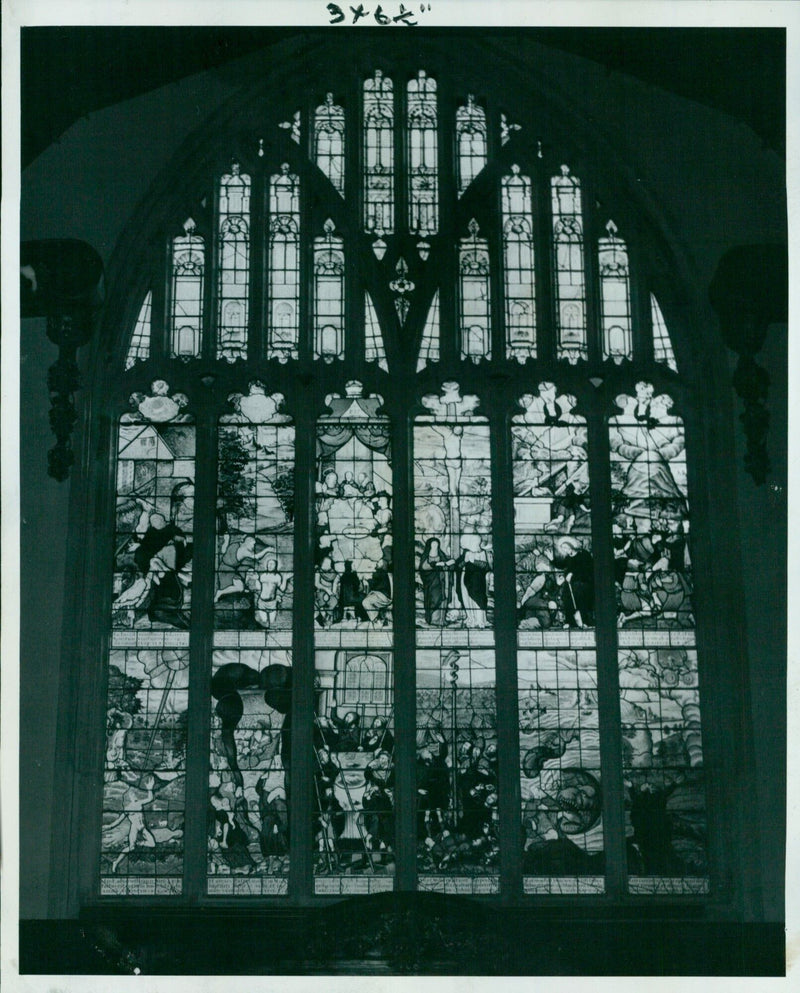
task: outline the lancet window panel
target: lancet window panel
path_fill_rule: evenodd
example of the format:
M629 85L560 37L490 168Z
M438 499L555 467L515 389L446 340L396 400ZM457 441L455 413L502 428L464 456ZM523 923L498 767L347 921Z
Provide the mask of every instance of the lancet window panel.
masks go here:
M407 84L407 112L408 200L409 206L408 227L410 233L423 237L436 234L438 230L438 152L437 97L436 80L428 76L423 69Z
M300 182L298 176L291 173L288 164L284 163L280 172L270 177L268 244L268 358L276 358L283 362L298 358L300 331Z
M394 752L392 455L389 419L381 413L382 397L364 394L361 383L350 381L344 394L327 397L329 412L317 420L316 553L314 574L315 672L313 861L316 894L370 893L394 888Z
M218 211L218 253L217 268L218 290L217 313L217 356L230 362L247 357L250 286L250 202L251 177L241 172L239 162L233 162L230 173L221 177L219 188Z
M673 401L668 394L656 394L651 382L637 382L634 395L622 394L615 400L620 412L609 419L615 560L615 584L618 606L620 699L626 791L626 821L632 837L628 850L629 885L633 893L696 893L708 889L705 798L689 534L689 510L686 471L685 435L682 419L672 413Z
M188 401L182 393L172 394L164 381L155 381L149 395L138 393L131 396L132 412L120 417L117 435L116 503L110 648L107 662L106 731L100 861L100 896L173 895L182 891L191 597L194 512L195 428L191 415L180 413Z
M607 235L598 240L598 267L600 283L603 358L619 364L625 359L632 359L633 355L628 253L626 243L617 236L617 227L610 220L606 226Z
M485 111L475 100L473 95L469 94L465 105L459 106L455 116L457 180L458 195L462 195L485 166L487 162L487 128Z
M558 393L555 383L541 382L536 393L520 397L522 412L512 419L512 443L517 599L517 652L523 845L522 860L524 892L531 894L588 894L604 892L604 848L597 673L595 646L595 573L592 553L588 439L585 418L575 413L576 397Z
M205 245L203 237L195 233L196 223L190 218L184 223L184 234L174 238L172 244L171 317L171 353L173 357L188 359L200 357L203 340L204 290L205 268Z
M551 197L553 236L554 284L556 303L557 357L574 364L579 360L588 358L583 212L580 181L570 174L569 166L563 165L559 174L551 179Z
M394 232L394 120L393 81L377 69L373 76L365 80L363 86L363 127L362 138L364 169L363 173L364 229L367 233L390 234Z
M345 115L343 107L335 103L333 93L328 92L325 98L325 102L316 108L314 118L313 156L317 165L328 178L338 193L343 196L345 191Z
M502 178L503 261L504 265L506 337L506 356L522 362L536 356L536 304L532 193L531 178L521 174L518 165L513 165L511 174Z
M344 358L345 314L345 259L343 239L334 233L336 227L329 218L324 225L324 235L315 239L314 244L314 357L328 362Z
M461 356L477 363L483 359L491 359L491 275L489 249L487 239L479 237L479 225L473 218L468 224L469 236L460 240L459 257L459 312Z
M461 395L457 383L445 383L440 395L427 395L422 401L428 412L416 417L413 430L415 515L416 601L417 870L420 890L473 894L499 892L499 793L497 761L497 717L493 620L494 616L490 436L487 419L477 414L478 397Z

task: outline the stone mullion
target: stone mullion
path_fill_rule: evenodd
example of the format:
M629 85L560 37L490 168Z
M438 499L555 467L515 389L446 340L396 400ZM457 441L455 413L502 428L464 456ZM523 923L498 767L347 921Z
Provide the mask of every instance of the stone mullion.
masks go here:
M215 574L215 526L217 445L216 414L213 404L197 403L195 469L195 499L193 532L191 615L189 652L190 656L186 769L184 848L184 893L187 900L196 901L206 894L208 781L211 717L211 694L210 690L213 649L213 605Z
M499 783L500 891L503 899L516 900L522 893L519 752L518 688L516 648L516 602L513 492L511 484L513 471L510 428L508 422L505 398L499 391L491 397L491 444L492 458L491 473L492 495L495 657L496 675L496 706Z
M386 409L391 419L393 483L393 619L394 629L393 650L395 733L395 822L396 890L414 891L417 885L416 854L416 699L414 508L412 467L411 422L407 406L399 403Z
M295 446L294 505L295 509L293 650L292 661L291 768L286 770L290 823L290 895L302 903L313 895L312 864L313 831L312 826L313 792L313 732L315 701L314 686L315 668L314 645L314 485L316 477L315 462L315 406L310 390L302 390L293 409L295 424Z
M626 891L626 866L624 804L619 681L617 651L617 606L614 579L614 551L611 532L612 500L609 470L610 461L607 422L603 408L601 395L594 395L588 415L588 446L590 462L590 502L592 513L592 549L595 566L596 657L603 808L603 837L607 896L618 900Z

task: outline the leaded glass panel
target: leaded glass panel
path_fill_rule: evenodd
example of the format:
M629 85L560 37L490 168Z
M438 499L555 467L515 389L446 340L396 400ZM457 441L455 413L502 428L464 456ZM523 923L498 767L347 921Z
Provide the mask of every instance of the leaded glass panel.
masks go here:
M293 604L294 428L282 408L281 394L267 395L262 383L253 381L246 395L234 394L228 399L235 412L221 417L218 432L217 509L217 564L214 603L214 650L211 688L213 707L208 809L208 891L210 895L285 895L289 868L290 733L292 608Z
M473 218L469 223L469 237L460 239L459 258L459 290L461 357L470 359L476 363L483 359L491 359L490 260L487 240L479 237L479 225Z
M673 401L667 394L654 395L652 383L637 382L634 397L622 393L615 402L622 412L609 419L609 437L614 508L612 528L615 551L615 582L618 600L619 660L627 829L629 833L628 864L632 892L694 893L707 885L705 799L692 591L684 426L682 420L672 413Z
M445 383L440 394L422 397L428 413L418 416L413 424L416 564L417 776L417 865L420 889L471 894L497 892L499 885L497 734L493 613L490 427L486 418L476 414L477 396L461 396L458 383Z
M283 163L280 173L270 177L270 211L268 244L269 334L268 357L285 362L298 356L300 320L300 179L290 172L288 164Z
M625 242L617 236L617 228L610 220L606 226L607 236L598 240L598 265L600 281L603 359L612 359L616 364L633 357L628 254Z
M316 893L376 892L394 886L394 778L392 510L391 444L388 419L380 413L382 399L375 395L364 396L360 382L348 382L344 397L334 393L326 399L330 412L317 420L315 620L316 713L314 735L314 863Z
M610 418L609 436L614 507L613 524L618 592L618 623L620 628L684 631L693 629L691 565L688 546L689 524L686 482L685 436L681 419L672 414L673 400L666 394L655 395L651 382L636 383L635 395L620 394L615 401L622 412Z
M180 413L187 401L182 394L171 395L166 382L155 381L149 395L137 393L130 398L133 411L119 418L113 596L111 611L111 637L107 671L107 734L105 758L100 871L100 895L168 895L182 892L190 612L194 514L195 430L191 416Z
M186 359L197 357L201 354L203 328L205 253L204 239L195 233L196 223L190 218L184 223L184 234L174 238L172 244L172 269L171 356Z
M582 205L580 181L571 174L567 165L562 165L560 175L551 179L554 270L558 340L557 355L559 359L566 359L573 364L588 357L587 338L586 297Z
M538 395L526 394L519 401L524 412L512 418L512 443L517 595L520 758L523 830L523 885L527 893L595 893L604 891L604 867L600 752L595 644L594 560L592 555L587 432L585 419L574 412L575 396L559 394L554 383L544 382L538 385Z
M407 164L409 213L408 218L409 232L423 237L436 234L438 229L438 143L436 81L421 70L407 85Z
M512 165L510 174L502 178L502 209L507 357L523 362L536 356L536 310L532 196L530 177L521 174L518 165Z
M485 166L487 161L487 134L486 115L484 109L476 103L473 94L468 94L466 105L459 106L456 112L456 132L457 152L456 159L458 179L458 193L460 197Z
M217 509L217 567L214 600L215 644L234 645L241 643L222 632L260 632L269 644L289 647L292 624L293 587L294 429L289 417L281 412L283 398L281 394L267 395L261 382L252 381L246 395L234 394L228 399L236 413L221 416L218 437ZM252 633L247 644L255 644Z
M367 233L390 234L394 231L394 113L392 80L384 76L381 70L376 70L374 76L365 80L363 86L363 151L364 229Z
M284 895L288 892L289 854L289 811L291 776L291 736L292 658L289 649L253 648L216 648L212 661L211 692L213 702L207 818L207 891L211 896Z
M335 103L333 93L326 93L325 103L317 107L314 116L314 145L313 154L317 165L329 179L339 194L344 196L345 188L345 120L344 109Z
M231 172L220 177L218 220L219 225L217 275L218 281L217 322L217 356L230 362L247 357L247 346L249 311L250 251L250 177L242 173L238 162L233 162Z
M335 226L329 218L324 225L324 235L314 239L314 356L328 362L344 358L345 308L345 266L344 243L341 237L334 234Z

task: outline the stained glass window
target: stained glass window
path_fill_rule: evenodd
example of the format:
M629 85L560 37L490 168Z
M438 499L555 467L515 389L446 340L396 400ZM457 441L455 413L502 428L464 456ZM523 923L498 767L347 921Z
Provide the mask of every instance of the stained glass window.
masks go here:
M436 82L421 69L415 78L408 81L407 92L408 189L409 213L408 228L410 233L423 237L436 234L438 227L438 145Z
M521 794L523 829L523 880L525 893L598 893L604 890L604 868L600 748L595 645L595 571L592 553L587 422L575 412L575 396L559 393L553 382L541 382L536 393L520 397L522 413L514 417L512 429L515 536Z
M174 357L188 359L200 356L203 337L203 316L205 257L204 239L195 233L196 223L189 217L184 224L184 234L174 238L172 245L172 297L171 352Z
M364 228L368 233L391 234L394 229L394 113L392 80L376 69L373 77L366 79L363 86L363 152Z
M365 358L367 362L376 362L381 369L388 372L388 367L381 328L371 297L367 291L365 295Z
M617 365L624 359L632 359L632 341L628 254L625 242L617 236L617 227L611 220L606 226L607 235L598 241L598 261L601 295L602 340L604 359L612 359Z
M560 174L551 180L551 192L558 346L557 355L573 364L588 357L587 340L586 297L582 205L580 181L571 175L568 166L562 165Z
M630 891L641 893L695 893L707 890L706 826L692 571L689 549L689 511L687 495L685 437L682 419L671 412L675 404L669 394L656 394L652 382L637 382L634 395L620 394L615 401L620 411L609 420L612 489L614 502L613 529L618 617L620 700L623 740L626 826L630 834L628 865Z
M521 362L536 356L536 311L532 201L530 178L520 173L519 166L513 164L511 174L502 178L502 208L507 356Z
M416 371L419 372L433 362L438 362L440 357L440 344L439 290L437 290L430 305L423 331Z
M247 342L249 311L250 241L250 176L241 173L239 162L233 162L231 173L222 176L219 190L218 287L217 344L218 356L229 361L247 357Z
M148 396L138 392L131 396L132 412L121 416L117 434L116 513L111 635L107 666L106 731L100 871L100 893L108 896L179 894L182 889L193 536L195 465L195 429L191 415L181 413L188 399L181 393L171 395L167 382L155 381Z
M268 357L275 357L284 362L298 357L300 322L300 224L299 179L289 171L289 164L282 164L280 173L270 178L270 205L268 262L269 282L269 340Z
M469 237L460 239L459 261L460 295L461 356L474 362L491 358L490 260L487 241L479 236L479 224L473 219L468 223Z
M672 371L677 373L677 366L668 329L661 310L655 295L651 293L650 298L654 358L656 362L666 365Z
M151 318L152 302L152 291L148 291L141 305L131 338L125 365L126 371L133 367L138 361L146 361L150 355Z
M468 94L466 104L457 108L456 115L457 169L459 197L467 189L487 163L487 138L486 117L484 109L476 103L474 95Z
M487 419L477 414L478 397L461 395L457 383L444 383L440 394L422 397L427 413L416 418L414 429L415 552L418 581L416 586L417 784L417 866L420 889L443 892L488 893L498 892L498 820L499 816L492 572L493 568L489 428Z
M388 419L381 414L382 397L364 394L360 382L349 381L344 394L327 397L330 412L317 420L316 553L314 585L316 696L314 739L314 860L315 892L327 894L376 892L394 887L394 753L393 666L393 558L391 442Z
M317 107L314 118L314 157L317 165L330 180L337 192L344 197L345 163L345 123L344 108L334 103L333 93L327 93L324 104Z
M325 235L314 240L314 356L328 362L344 357L345 293L345 261L343 241L340 236L334 234L335 226L329 218L324 225Z
M657 298L629 265L627 246L610 221L587 268L583 229L599 219L566 165L555 178L541 168L542 142L528 148L519 124L468 97L458 105L443 82L415 67L394 81L379 70L349 92L314 99L306 159L298 113L285 108L284 132L256 142L249 176L236 163L197 200L216 209L211 254L191 218L168 244L169 277L145 297L123 359L133 381L154 340L190 384L194 406L160 379L133 397L117 428L115 539L109 644L103 647L106 733L99 880L101 895L305 899L412 887L446 894L528 896L698 895L710 888L684 427L671 398L646 380L624 387L625 368L601 377L601 361L678 368ZM363 97L362 141L345 143L345 112ZM653 349L637 350L649 333L630 301L650 294ZM488 161L488 113L500 124L501 162ZM344 202L345 176L363 192L363 208ZM189 734L189 675L200 701ZM449 157L439 118L456 126ZM557 360L593 365L555 373ZM454 216L449 237L440 229L440 212ZM484 194L475 179L491 167Z
M208 891L210 895L278 895L286 893L289 867L289 719L292 683L292 649L294 470L294 426L282 411L282 395L267 395L261 382L253 381L246 395L234 394L228 399L235 412L221 416L218 432L217 527L217 558L214 600L214 644L211 685L213 704L208 811Z

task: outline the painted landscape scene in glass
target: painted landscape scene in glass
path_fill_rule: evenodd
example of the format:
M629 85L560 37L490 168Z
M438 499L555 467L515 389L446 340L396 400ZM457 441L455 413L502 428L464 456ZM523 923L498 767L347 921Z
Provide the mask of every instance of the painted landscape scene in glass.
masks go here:
M517 657L520 740L520 766L523 831L523 882L525 893L595 893L604 891L601 773L595 644L595 583L591 536L588 436L585 418L575 413L576 397L560 393L553 382L539 382L536 394L524 394L518 402L522 412L512 418L512 443L517 595Z
M458 383L446 382L439 393L421 398L427 413L417 416L414 426L415 545L417 562L416 615L417 865L420 890L463 893L492 893L499 889L499 799L493 619L490 431L487 419L476 412L480 399L471 395L462 396Z
M314 855L315 892L324 893L375 892L392 887L394 866L394 739L392 629L393 577L392 480L390 425L382 412L382 397L364 394L361 382L350 381L343 395L333 394L325 398L329 412L317 420L316 543L315 584L316 703L314 735Z
M618 610L619 669L630 891L644 893L699 893L707 892L706 815L689 535L689 517L684 426L669 395L656 393L652 382L639 381L633 395L620 393L615 402L620 412L609 420L616 586Z
M104 895L169 895L181 892L182 882L193 533L194 519L195 429L192 416L181 412L188 402L184 394L172 393L166 381L156 380L147 394L137 392L130 397L131 413L123 414L118 425L113 599L111 606L111 645L107 662L106 735L99 891Z

